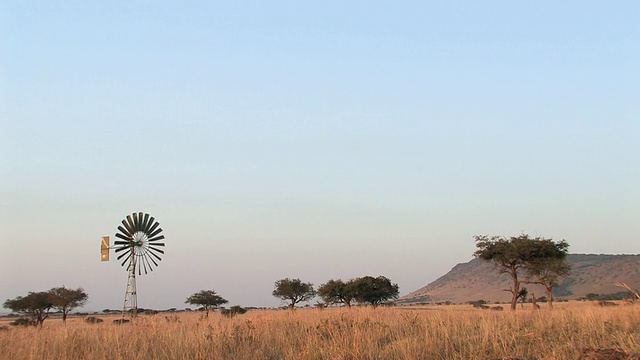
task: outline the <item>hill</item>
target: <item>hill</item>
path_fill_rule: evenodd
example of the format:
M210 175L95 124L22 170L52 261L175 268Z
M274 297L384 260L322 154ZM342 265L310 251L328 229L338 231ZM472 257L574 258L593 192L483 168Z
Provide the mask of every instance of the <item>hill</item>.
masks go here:
M510 288L511 280L510 275L499 273L493 265L474 258L469 262L456 265L448 273L425 286L399 299L399 303L436 302L446 302L461 303L482 299L492 302L510 302L510 293L503 290ZM640 255L568 254L567 259L572 266L572 271L554 291L554 297L565 299L578 299L590 293L603 294L610 294L625 290L614 285L618 282L624 282L634 289L640 287ZM526 284L527 290L539 297L545 294L543 286Z

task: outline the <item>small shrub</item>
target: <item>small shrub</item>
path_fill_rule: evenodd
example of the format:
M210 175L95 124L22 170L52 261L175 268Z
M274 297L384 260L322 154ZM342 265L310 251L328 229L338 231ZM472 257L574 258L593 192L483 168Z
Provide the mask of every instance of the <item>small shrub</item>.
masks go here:
M168 316L165 316L165 320L170 323L176 323L180 322L179 317L176 315L172 315Z
M127 319L115 319L117 320L113 320L113 324L119 324L117 325L128 323L131 321Z
M614 302L601 300L599 303L600 306L605 307L617 306L616 302L615 304Z
M10 322L10 325L17 326L37 326L37 321L32 319L22 317Z
M487 302L487 301L480 299L482 300L470 301L467 303L470 304L475 308L487 309L490 307L486 306Z
M228 309L223 309L221 312L222 315L229 318L233 317L237 315L243 314L247 312L247 310L241 307L236 305Z
M98 323L102 323L103 321L103 320L94 316L90 316L86 318L83 320L87 323L93 324Z

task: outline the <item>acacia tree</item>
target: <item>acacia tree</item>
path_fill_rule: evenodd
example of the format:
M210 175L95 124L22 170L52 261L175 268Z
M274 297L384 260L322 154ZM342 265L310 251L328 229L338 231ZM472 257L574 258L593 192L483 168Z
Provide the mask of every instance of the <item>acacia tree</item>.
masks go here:
M504 291L512 293L511 305L511 309L515 311L520 292L520 287L523 282L519 277L520 270L527 271L534 264L541 264L554 259L564 258L566 251L563 256L558 250L555 243L550 239L539 237L532 238L525 234L518 235L520 236L507 238L498 236L474 236L478 250L473 254L476 258L493 263L501 273L506 273L510 275L512 279L512 286Z
M293 279L285 278L275 282L275 287L272 293L273 296L289 302L288 308L294 309L296 304L303 301L308 301L317 295L313 288L313 284L309 283L304 283L299 279Z
M533 284L540 284L545 288L547 300L549 308L553 308L553 288L559 284L559 279L568 275L571 271L571 265L567 262L566 257L568 253L569 244L564 240L558 242L554 242L550 239L544 239L545 245L549 252L548 256L533 260L527 264L526 269L528 278L527 282Z
M3 307L10 309L15 312L22 314L31 318L40 327L42 327L44 321L49 315L50 310L53 306L49 292L30 292L26 297L19 296L13 299L9 299L4 302Z
M371 305L375 308L382 303L392 299L397 299L399 292L398 284L392 284L390 280L383 276L374 277L370 276L366 276L364 277L358 278L352 281L355 292L355 299L361 303L367 303Z
M188 304L201 306L205 311L205 317L208 318L209 312L212 308L216 308L223 304L227 303L229 301L216 294L215 290L202 290L189 296L185 302Z
M48 291L53 308L54 308L62 312L62 318L64 323L66 324L67 315L76 308L84 306L88 300L88 296L82 288L75 289L69 289L63 286L61 287L53 288Z
M356 294L355 288L353 280L345 282L339 279L334 281L333 279L321 285L318 289L318 294L326 304L336 304L340 303L344 304L347 308L351 308L351 303Z

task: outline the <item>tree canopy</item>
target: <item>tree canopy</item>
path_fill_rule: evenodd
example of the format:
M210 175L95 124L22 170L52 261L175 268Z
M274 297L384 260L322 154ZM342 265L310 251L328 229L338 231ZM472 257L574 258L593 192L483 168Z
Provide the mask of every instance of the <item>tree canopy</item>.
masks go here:
M82 288L75 289L69 289L63 286L61 287L53 288L48 291L53 307L62 312L63 322L66 323L67 315L76 308L84 306L88 300L88 296Z
M289 308L294 309L297 303L310 300L317 295L313 288L313 284L309 283L304 283L299 279L293 279L285 278L275 282L275 286L272 295L285 301L289 302Z
M318 294L326 304L337 304L341 303L350 309L352 300L356 297L356 289L354 285L354 281L352 280L345 282L339 279L334 281L333 279L321 285L318 289Z
M355 299L359 302L369 304L375 307L389 300L396 299L399 293L399 289L397 284L392 284L390 280L383 276L374 277L370 276L365 276L353 280L353 286L355 289Z
M212 308L216 308L223 304L229 303L228 301L220 296L216 294L215 290L202 290L196 293L195 293L188 297L185 303L193 305L197 305L201 307L205 310L205 317L209 317L209 312Z

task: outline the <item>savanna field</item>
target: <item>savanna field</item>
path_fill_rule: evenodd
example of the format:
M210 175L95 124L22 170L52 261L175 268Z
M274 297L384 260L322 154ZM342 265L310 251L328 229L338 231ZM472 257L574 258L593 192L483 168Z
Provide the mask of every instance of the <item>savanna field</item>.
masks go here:
M468 305L415 307L331 309L265 310L253 311L230 318L212 312L207 320L199 312L172 314L140 315L132 324L116 325L112 323L116 316L97 316L105 322L90 325L79 317L69 318L65 327L59 318L46 319L43 328L8 326L9 319L0 320L0 326L7 326L0 334L0 359L140 359L298 359L302 360L367 359L597 359L586 354L597 349L610 349L611 359L637 359L630 354L640 354L640 307L636 305L601 307L591 302L558 303L553 310L546 309L546 304L534 312L528 304L514 312L477 309ZM620 357L623 352L629 356Z

